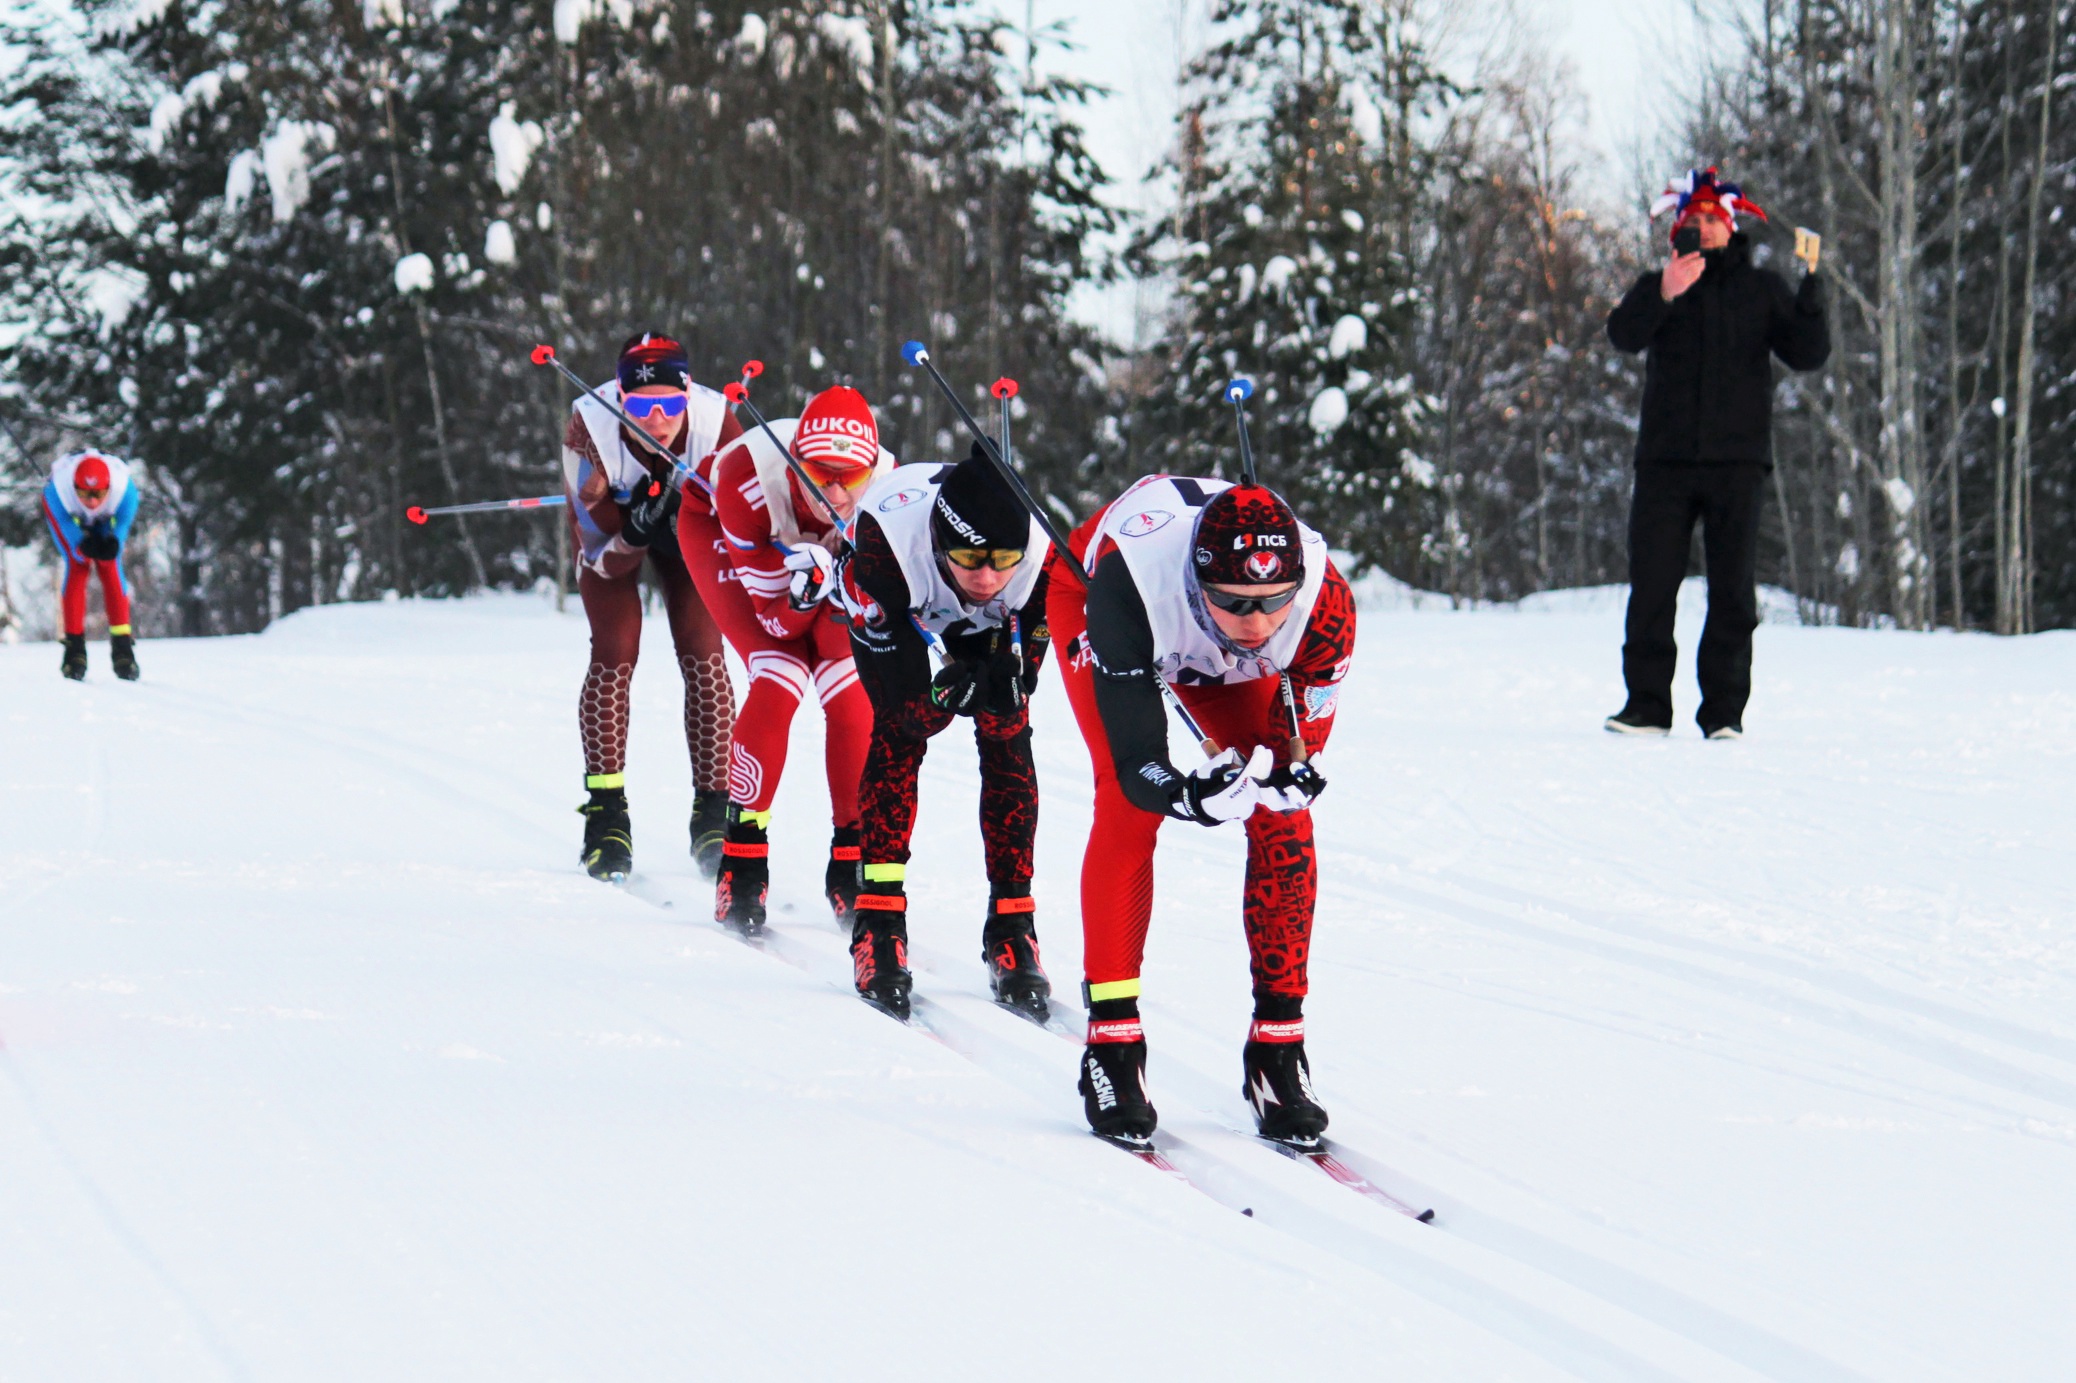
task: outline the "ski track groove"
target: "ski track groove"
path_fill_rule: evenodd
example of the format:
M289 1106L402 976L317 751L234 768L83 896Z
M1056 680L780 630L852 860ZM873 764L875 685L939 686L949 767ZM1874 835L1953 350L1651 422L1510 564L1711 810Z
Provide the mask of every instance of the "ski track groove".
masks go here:
M1384 1278L1543 1357L1590 1378L1674 1380L1674 1374L1496 1284L1307 1204L1204 1147L1164 1129L1154 1143L1184 1183L1219 1204ZM1829 1383L1866 1383L1866 1377L1642 1276L1483 1212L1453 1204L1426 1229L1444 1228L1471 1245L1517 1264L1766 1378ZM917 970L953 981L942 997L917 992L909 1026L1050 1110L1063 1082L1043 1061L949 1007L953 1003L1001 1008L950 972L940 951L910 945ZM1187 1062L1165 1063L1184 1072L1194 1111L1220 1125L1230 1137L1279 1164L1289 1159L1240 1126L1244 1101L1215 1096L1216 1082ZM772 924L761 939L735 938L855 999L855 992L803 941ZM1382 1190L1407 1180L1339 1142L1328 1144L1337 1157ZM1041 1029L1078 1048L1082 1040L1071 1025L1086 1019L1079 1007L1055 997L1052 1019ZM645 876L630 894L658 908L689 917L672 890ZM1385 1224L1410 1218L1377 1204ZM1029 1023L1004 1011L1009 1022Z

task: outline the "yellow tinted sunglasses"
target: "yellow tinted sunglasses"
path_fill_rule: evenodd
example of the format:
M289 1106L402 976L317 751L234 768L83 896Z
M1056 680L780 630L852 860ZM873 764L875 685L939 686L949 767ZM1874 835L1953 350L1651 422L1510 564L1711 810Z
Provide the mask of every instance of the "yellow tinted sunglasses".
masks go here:
M945 551L945 557L953 566L970 571L977 571L990 566L996 571L1007 571L1017 566L1023 561L1025 554L1023 549L1003 548L988 549L980 548L952 548Z

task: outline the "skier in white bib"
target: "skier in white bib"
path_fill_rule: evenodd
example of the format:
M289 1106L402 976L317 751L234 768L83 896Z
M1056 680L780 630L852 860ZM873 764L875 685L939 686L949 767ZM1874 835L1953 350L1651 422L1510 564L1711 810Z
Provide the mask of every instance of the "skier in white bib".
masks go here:
M854 980L862 998L902 1018L909 1012L906 872L916 812L918 775L930 740L961 716L972 718L980 762L980 814L991 899L982 929L982 949L996 1000L1042 1023L1051 991L1038 956L1031 884L1038 800L1027 705L1050 643L1045 617L1047 539L978 445L959 465L904 465L875 483L860 502L844 578L858 676L872 699L874 718L862 785L862 879L853 929ZM933 646L942 664L931 672Z

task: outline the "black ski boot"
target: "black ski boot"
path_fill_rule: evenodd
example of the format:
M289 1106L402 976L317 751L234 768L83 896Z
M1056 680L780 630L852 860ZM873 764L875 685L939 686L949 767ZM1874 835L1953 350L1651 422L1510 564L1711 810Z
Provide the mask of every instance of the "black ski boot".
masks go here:
M874 892L858 894L851 949L854 966L854 982L861 999L905 1023L910 1016L913 979L908 967L904 893L900 884L877 884Z
M720 868L727 831L728 802L725 793L696 792L693 810L690 821L691 855L702 877L710 882L716 879Z
M588 802L577 809L586 819L581 861L592 878L608 882L623 882L632 869L631 827L624 787L590 788Z
M134 652L133 638L129 633L111 634L110 645L111 668L119 679L127 681L137 681L141 673Z
M1094 1134L1134 1150L1147 1148L1157 1125L1157 1114L1148 1097L1145 1080L1147 1049L1134 998L1091 1002L1087 1042L1081 1062L1078 1088L1084 1099L1085 1115Z
M1050 983L1042 968L1034 924L1034 903L1027 884L1002 886L993 892L983 934L983 958L987 965L992 993L996 1002L1042 1025L1049 1017Z
M64 636L61 671L66 679L80 681L84 679L87 669L87 655L84 634Z
M759 935L766 926L769 874L768 813L746 813L739 806L731 805L721 864L716 883L715 919L746 937Z
M1303 1022L1294 1001L1257 1001L1257 1014L1243 1052L1243 1091L1255 1114L1260 1137L1303 1151L1317 1150L1329 1116L1315 1099L1303 1043Z
M832 837L830 857L825 874L825 896L830 903L836 924L847 930L854 928L857 897L861 889L861 863L860 828L856 826L835 827Z

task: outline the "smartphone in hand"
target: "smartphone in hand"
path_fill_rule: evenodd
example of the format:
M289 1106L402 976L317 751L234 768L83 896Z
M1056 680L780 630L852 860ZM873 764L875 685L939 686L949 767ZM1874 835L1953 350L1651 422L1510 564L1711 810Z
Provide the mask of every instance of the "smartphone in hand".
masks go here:
M1803 227L1796 227L1794 256L1804 262L1809 272L1815 272L1817 268L1821 249L1821 237L1815 232Z
M1672 246L1675 253L1682 255L1699 252L1701 248L1701 238L1698 226L1690 224L1676 230L1672 239Z

